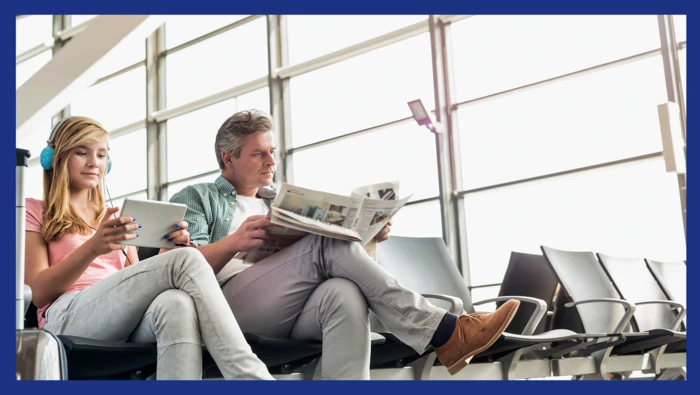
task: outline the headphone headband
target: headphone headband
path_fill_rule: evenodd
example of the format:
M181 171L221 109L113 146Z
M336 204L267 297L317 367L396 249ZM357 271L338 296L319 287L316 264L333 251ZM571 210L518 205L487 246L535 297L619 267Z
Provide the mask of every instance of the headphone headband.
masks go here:
M64 118L57 123L52 130L48 140L47 141L47 145L52 146L55 138L55 136L58 131L63 124L70 120L74 118L73 116L69 116L69 117Z

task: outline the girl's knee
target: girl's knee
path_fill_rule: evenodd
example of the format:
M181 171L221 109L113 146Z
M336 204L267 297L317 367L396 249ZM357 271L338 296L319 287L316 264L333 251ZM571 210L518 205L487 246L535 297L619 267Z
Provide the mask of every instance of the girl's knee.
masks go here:
M183 269L189 271L193 270L197 271L201 269L209 269L211 268L206 259L199 250L195 248L188 248L182 248L176 249L171 252L173 255L173 259L178 262L182 262Z

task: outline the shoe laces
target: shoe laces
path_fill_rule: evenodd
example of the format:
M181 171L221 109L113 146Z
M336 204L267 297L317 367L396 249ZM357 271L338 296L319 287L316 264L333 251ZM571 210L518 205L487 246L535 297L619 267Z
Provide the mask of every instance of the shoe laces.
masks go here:
M474 314L464 314L459 316L459 320L467 321L471 322L474 326L476 326L478 330L483 331L484 327L482 320L481 322L481 317L487 314L479 313ZM466 329L466 325L461 325L461 329L459 332L459 336L460 340L465 341L466 339L466 335L465 331Z

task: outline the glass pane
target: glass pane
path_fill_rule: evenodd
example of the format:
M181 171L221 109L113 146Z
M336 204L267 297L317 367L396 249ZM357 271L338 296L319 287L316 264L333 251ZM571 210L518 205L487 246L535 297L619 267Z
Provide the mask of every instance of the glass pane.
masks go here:
M181 182L172 184L168 186L167 190L168 200L171 200L172 196L181 190L188 186L206 182L210 182L213 183L219 175L218 173L216 174L203 176L186 181Z
M166 48L169 49L216 30L246 17L248 15L171 15L166 17L165 27L166 33Z
M98 121L109 131L146 119L146 77L145 67L143 66L93 86L76 97L71 104L70 110L72 115L88 116Z
M437 196L439 192L438 183L434 136L426 130L417 126L412 121L403 123L367 134L353 137L318 147L305 150L293 154L294 184L300 186L348 196L353 188L376 183L396 180L400 180L399 198L414 193L413 199L420 199Z
M663 159L659 157L469 194L465 198L468 248L472 285L500 283L508 263L511 251L540 254L540 245L566 250L591 251L625 257L644 257L669 261L686 259L686 248L676 176L665 172Z
M268 71L267 31L265 18L261 18L168 56L166 61L167 67L166 80L167 86L167 107L171 108L179 106L267 75Z
M429 37L427 33L291 79L290 84L291 96L291 125L293 133L293 146L297 147L314 142L411 116L407 102L417 99L422 99L425 106L429 110L434 108L431 52Z
M31 132L22 140L17 143L17 148L20 148L29 150L31 154L31 159L39 157L41 151L47 144L47 140L49 137L52 129L51 120L49 119L39 123L37 128L36 128Z
M116 138L110 138L109 144L110 148L109 154L113 164L112 170L105 179L110 189L111 196L119 196L147 188L147 154L146 129L142 129Z
M73 26L77 26L86 22L92 19L98 15L71 15L71 25Z
M218 164L214 150L216 134L225 120L236 112L236 99L232 99L171 119L167 121L167 177L168 181L176 180L218 169Z
M270 88L267 87L242 95L237 98L237 105L238 111L254 109L260 110L270 114L270 96L269 89Z
M439 201L435 200L428 202L405 206L396 214L392 220L391 235L410 237L442 237L442 223L440 215L440 208Z
M472 17L454 24L452 30L457 101L464 101L535 82L639 53L659 48L660 44L657 19L655 15L613 16L578 15L562 16L511 16L500 15Z
M33 198L39 200L43 200L43 177L44 171L38 162L37 164L28 167L25 173L24 181L25 191L25 196L28 198Z
M674 15L673 20L675 31L675 37L677 42L682 42L687 40L687 15Z
M107 202L107 205L113 207L119 207L119 208L123 207L124 200L127 198L131 199L140 200L148 200L147 196L147 192L143 191L127 196L123 196L115 199L111 202Z
M488 287L472 289L471 292L472 301L477 302L497 297L500 290L500 286L492 286ZM475 310L479 312L492 312L496 310L496 303L494 302L492 303L483 304L478 306L474 306Z
M16 56L43 43L51 43L53 34L53 15L31 15L16 19Z
M289 15L287 21L289 48L289 64L297 64L367 40L422 21L427 21L427 16L421 15Z
M145 50L146 48L145 39L135 38L130 38L118 44L118 46L100 63L101 67L101 76L106 76L121 70L138 62L145 60Z
M47 50L21 63L16 66L16 90L37 72L47 63L51 60L52 56L52 50Z
M658 56L576 78L568 79L532 88L524 91L480 101L461 107L458 112L464 185L468 189L636 156L662 150L656 106L666 100L662 59Z

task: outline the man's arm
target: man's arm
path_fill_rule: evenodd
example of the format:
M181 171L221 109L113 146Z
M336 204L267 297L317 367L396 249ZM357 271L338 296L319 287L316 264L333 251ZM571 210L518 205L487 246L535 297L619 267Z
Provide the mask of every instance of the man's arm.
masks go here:
M207 219L202 195L192 188L185 188L171 197L170 202L185 204L187 208L184 219L188 224L188 230L190 234L190 240L197 243L199 251L203 254L216 274L229 262L236 252L232 249L233 245L229 241L230 236L225 237L213 244L209 244L210 236L209 224Z

